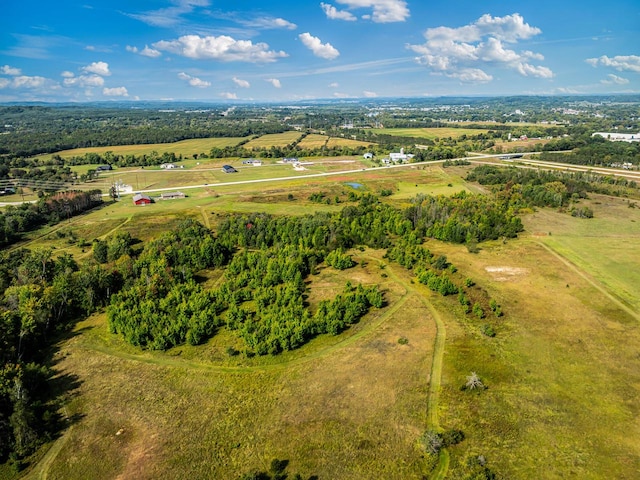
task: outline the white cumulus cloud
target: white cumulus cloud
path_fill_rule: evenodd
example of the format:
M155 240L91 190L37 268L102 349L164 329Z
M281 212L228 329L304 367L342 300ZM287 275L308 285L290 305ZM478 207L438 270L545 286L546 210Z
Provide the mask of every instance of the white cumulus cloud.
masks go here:
M240 79L236 77L233 77L232 79L235 84L242 88L249 88L251 83L246 80Z
M640 73L640 56L633 55L609 57L605 55L600 57L587 59L586 62L595 67L600 66L610 67L620 71L631 71Z
M407 6L407 2L403 0L335 0L339 3L345 5L351 9L366 8L372 10L371 14L363 15L363 18L370 19L374 22L380 23L403 22L411 15ZM323 7L328 16L327 10ZM344 20L346 18L340 18Z
M16 76L21 75L22 71L18 68L10 67L9 65L5 65L1 67L0 68L0 73L7 75Z
M126 46L126 50L130 52L135 53L151 58L156 58L161 56L162 54L160 51L156 50L145 45L145 47L141 50L134 46Z
M328 4L322 2L320 5L322 9L326 14L327 18L336 20L355 21L358 19L353 14L345 10L340 10L342 11L337 10L335 6Z
M24 76L22 75L14 77L12 84L13 88L38 88L44 86L47 80L46 78L38 76Z
M420 63L427 66L435 73L458 79L463 82L476 83L485 83L492 80L493 76L485 71L486 68L497 66L513 70L526 77L553 78L553 72L547 67L532 64L533 61L541 61L545 58L539 53L526 50L517 51L511 47L519 41L530 38L541 33L540 29L526 23L518 13L501 17L496 17L486 14L473 23L455 28L444 26L427 29L424 34L426 42L420 45L408 45L406 47L420 55L415 59Z
M253 44L250 40L237 40L227 35L202 37L198 35L186 35L174 40L167 41L163 40L155 43L151 46L160 51L165 51L193 59L205 59L225 61L241 61L255 63L273 62L277 59L288 56L285 52L270 50L268 45L264 43Z
M210 82L199 79L201 78L191 76L183 72L178 73L178 78L179 78L188 82L191 86L199 88L206 88L212 85Z
M337 58L340 54L338 50L329 43L323 44L319 38L311 35L311 34L307 32L299 35L299 37L303 44L313 52L315 56L329 60Z
M276 88L281 88L281 83L279 79L275 78L270 78L265 80L270 83Z
M237 99L237 95L235 93L229 92L224 92L220 94L221 97L226 99L235 100Z
M126 88L127 87L115 87L113 88L104 88L103 91L103 95L108 96L115 96L126 97L128 96L128 92Z
M82 71L86 73L94 74L102 76L109 76L112 74L110 73L108 63L100 61L98 62L94 62L87 66L81 68Z
M363 91L363 96L367 98L375 98L379 95L375 92L369 91L364 90L366 91Z
M66 75L63 81L63 85L69 87L73 86L88 87L102 87L104 84L104 78L95 74L90 75L70 76ZM71 72L63 72L67 74Z

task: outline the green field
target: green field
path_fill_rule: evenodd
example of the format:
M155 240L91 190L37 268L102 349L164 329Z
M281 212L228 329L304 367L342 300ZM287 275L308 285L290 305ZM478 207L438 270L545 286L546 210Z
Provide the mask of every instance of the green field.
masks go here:
M454 127L443 127L441 128L395 128L371 129L372 133L383 135L388 135L404 137L412 137L433 140L437 138L458 138L463 135L470 136L488 132L488 129L452 128Z
M434 254L445 254L461 276L472 278L478 289L502 305L505 316L492 320L498 333L494 339L480 334L480 322L465 315L455 300L434 295L411 279L411 273L383 258L384 250L351 250L358 265L342 272L324 266L309 279L309 303L334 295L346 281L381 285L389 304L339 336L320 336L302 348L273 357L231 357L225 353L228 345L240 346L236 337L224 330L203 346L174 348L165 353L140 351L107 332L104 312L78 323L73 334L59 344L53 369L73 385L63 416L75 420L24 475L28 479L197 478L236 479L250 470L267 470L272 458L289 460L288 472L324 479L426 479L436 460L421 453L417 439L427 427L463 430L466 439L448 450L447 462L439 464L447 478L464 478L481 454L498 478L521 479L600 478L635 478L640 470L640 357L639 278L640 211L625 200L595 195L584 203L594 209L594 219L585 220L547 209L523 216L526 231L517 239L482 243L478 254L470 254L466 247L429 240L425 244ZM213 229L222 214L230 211L301 215L318 211L338 211L347 204L348 182L361 183L361 192L393 191L385 200L403 206L417 193L443 194L479 188L464 181L464 167L415 166L362 172L357 162L310 165L308 171L354 168L353 172L327 177L303 178L262 183L204 187L187 191L188 198L136 207L127 199L31 234L23 245L32 248L47 244L85 259L91 253L71 240L71 236L91 240L122 229L145 241L186 217L194 217ZM145 171L144 184L194 180L170 175L199 175L212 180L229 178L208 161L177 171ZM235 179L256 178L294 170L280 164L241 168ZM460 390L470 372L477 372L489 388L479 393ZM321 191L344 202L330 205L311 202L308 195ZM207 282L216 283L221 271L206 272ZM117 171L132 178L141 172ZM0 470L0 478L14 478L5 470Z
M268 148L272 146L279 147L285 147L300 139L303 133L296 131L289 131L277 134L267 134L251 140L243 146L250 150L254 148Z
M88 153L92 153L103 154L107 152L122 155L148 155L155 151L157 154L168 153L174 153L177 155L190 156L203 153L207 155L212 148L223 148L229 146L234 146L246 139L242 137L226 137L218 138L190 139L172 143L129 145L81 148L57 152L56 154L64 158L75 156L82 156ZM52 155L47 155L40 158L50 158Z

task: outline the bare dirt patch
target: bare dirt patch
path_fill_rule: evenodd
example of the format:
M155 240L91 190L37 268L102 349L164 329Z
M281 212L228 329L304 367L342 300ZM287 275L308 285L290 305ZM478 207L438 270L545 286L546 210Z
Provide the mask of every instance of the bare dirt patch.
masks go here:
M515 279L527 275L530 269L518 267L498 266L488 266L484 269L493 276L491 277L496 281L510 281Z

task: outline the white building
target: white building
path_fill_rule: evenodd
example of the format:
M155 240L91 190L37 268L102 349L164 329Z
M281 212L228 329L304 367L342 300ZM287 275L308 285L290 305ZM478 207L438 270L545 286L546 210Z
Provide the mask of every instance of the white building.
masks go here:
M611 141L640 142L640 133L630 134L610 132L596 132L592 134L592 137L596 136L600 136Z
M399 153L395 152L391 152L389 155L389 159L390 163L405 163L409 161L415 156L412 154L405 154L403 148L401 148Z

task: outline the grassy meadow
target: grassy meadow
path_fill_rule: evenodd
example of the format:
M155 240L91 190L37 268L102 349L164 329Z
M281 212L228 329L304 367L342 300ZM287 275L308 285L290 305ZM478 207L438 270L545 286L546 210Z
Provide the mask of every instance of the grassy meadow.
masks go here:
M348 281L381 285L388 303L339 336L320 336L300 349L273 357L228 356L227 346L241 347L234 333L222 331L203 346L175 348L163 353L140 351L108 332L103 311L81 322L57 347L52 368L71 385L63 414L71 424L23 473L26 479L177 479L190 478L235 479L252 470L266 471L273 458L289 460L288 472L325 479L428 479L436 460L423 454L417 440L427 427L463 430L466 439L448 450L448 463L440 466L447 479L465 478L482 455L491 471L506 479L612 478L633 479L640 470L640 317L639 275L640 211L625 200L595 195L584 203L593 208L595 217L587 220L545 208L522 217L526 230L517 240L485 242L474 255L464 246L429 240L424 245L437 255L444 253L462 276L475 280L474 287L502 305L503 317L480 320L464 314L455 298L435 296L413 281L409 272L383 258L384 251L350 251L358 265L342 272L325 266L309 278L309 304L334 295ZM91 248L78 244L122 229L146 241L187 216L196 218L212 228L224 212L264 212L295 215L342 209L354 181L362 192L393 191L385 200L403 207L417 193L440 194L480 189L463 181L465 167L415 166L399 169L359 170L326 177L303 177L265 183L211 186L185 191L189 197L137 208L127 199L30 234L23 245L31 248L48 245L86 259ZM212 181L230 176L208 169L207 162L174 172L144 173L159 185L172 174L196 173ZM470 372L477 373L488 388L478 393L460 390ZM232 179L257 178L282 165L244 168ZM308 198L314 191L341 198L342 203L313 203ZM485 321L496 325L497 336L490 338L479 331ZM310 170L346 169L344 163L309 165ZM203 276L209 286L215 284L223 272L214 270ZM16 478L1 467L0 478Z

